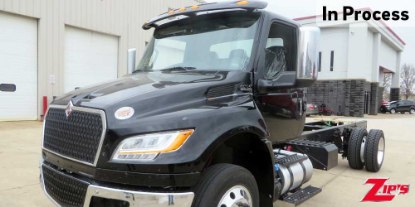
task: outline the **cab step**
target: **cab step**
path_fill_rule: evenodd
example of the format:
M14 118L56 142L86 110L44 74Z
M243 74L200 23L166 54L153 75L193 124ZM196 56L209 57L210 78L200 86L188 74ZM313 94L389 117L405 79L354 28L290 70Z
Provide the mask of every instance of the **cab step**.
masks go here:
M301 188L292 193L289 193L283 196L282 196L281 200L285 203L289 204L287 205L284 206L293 206L293 207L297 206L301 204L307 200L313 197L322 191L322 189L320 188L314 187L310 185L304 188Z

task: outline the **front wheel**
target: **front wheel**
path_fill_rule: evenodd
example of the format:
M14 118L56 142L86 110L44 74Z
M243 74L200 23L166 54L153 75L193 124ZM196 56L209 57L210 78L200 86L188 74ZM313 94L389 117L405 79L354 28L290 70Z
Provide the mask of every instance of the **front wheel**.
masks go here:
M410 109L410 114L415 114L415 109L413 108Z
M395 114L396 112L396 110L395 109L391 109L390 112L391 114Z
M202 175L202 177L195 189L195 199L192 206L195 207L259 207L259 193L256 181L253 175L246 169L242 167L230 164L217 164L207 169Z

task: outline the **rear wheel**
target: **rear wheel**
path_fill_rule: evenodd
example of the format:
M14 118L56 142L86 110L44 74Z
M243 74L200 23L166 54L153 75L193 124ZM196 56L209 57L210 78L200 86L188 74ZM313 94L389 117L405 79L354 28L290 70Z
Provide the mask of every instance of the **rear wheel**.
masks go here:
M384 134L382 130L370 130L370 131L367 137L367 140L365 148L365 156L366 170L372 172L378 172L380 169L383 163L384 159L385 145L385 141Z
M217 164L207 169L203 174L201 180L195 189L195 194L196 196L192 207L259 207L259 194L256 181L252 174L246 169L239 166L228 164Z
M362 128L354 128L351 133L348 144L348 152L347 157L349 165L352 169L363 169L364 165L364 158L363 160L364 152L364 148L366 140L367 134L367 130Z

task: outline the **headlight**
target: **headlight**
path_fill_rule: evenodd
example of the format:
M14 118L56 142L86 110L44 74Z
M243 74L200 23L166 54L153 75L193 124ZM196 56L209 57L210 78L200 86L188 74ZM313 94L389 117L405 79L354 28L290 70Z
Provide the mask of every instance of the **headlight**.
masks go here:
M173 131L167 132L157 133L141 135L125 139L119 145L112 156L112 160L122 160L126 161L139 160L151 160L155 159L158 154L172 152L178 150L190 136L194 132L193 128L188 130Z

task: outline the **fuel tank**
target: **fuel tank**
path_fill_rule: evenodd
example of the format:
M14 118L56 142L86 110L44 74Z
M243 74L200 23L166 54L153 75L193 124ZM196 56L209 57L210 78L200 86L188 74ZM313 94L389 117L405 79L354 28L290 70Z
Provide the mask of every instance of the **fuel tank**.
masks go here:
M282 195L288 192L296 189L300 187L311 179L313 172L313 166L310 160L307 155L289 151L281 150L278 149L273 151L276 159L275 169L277 173L277 176L282 185L281 194Z

